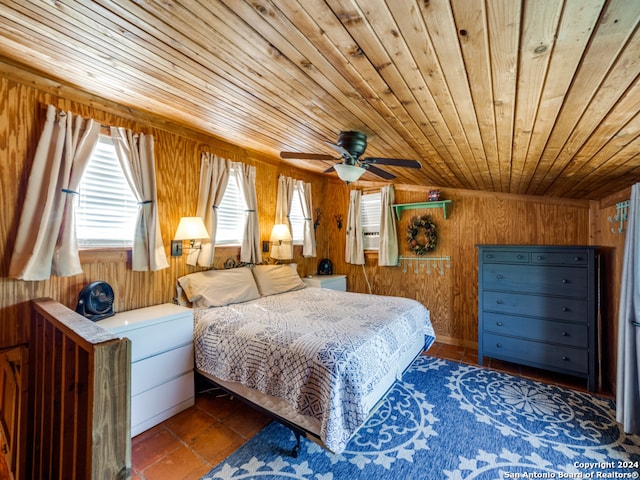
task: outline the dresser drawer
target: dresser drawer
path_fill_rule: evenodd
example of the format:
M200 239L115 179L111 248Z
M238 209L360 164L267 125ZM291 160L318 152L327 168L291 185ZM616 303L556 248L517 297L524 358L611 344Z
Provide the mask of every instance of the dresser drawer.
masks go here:
M194 398L194 375L192 371L137 395L132 396L131 403L131 426L133 435L140 432L139 424L144 424L150 419L160 416L164 419L168 418L174 414L172 408L177 405ZM165 412L169 412L166 416L162 415Z
M574 268L532 265L522 266L518 265L484 264L482 268L484 289L546 294L559 296L580 297L588 297L588 281L587 270L583 268Z
M131 381L132 395L136 395L147 390L176 377L193 370L193 344L191 343L182 347L132 363L131 371Z
M484 332L499 334L552 343L582 348L588 348L588 329L585 323L581 325L533 318L516 317L505 315L490 313L486 313L484 317Z
M580 374L585 374L589 372L588 355L587 350L549 344L486 333L483 333L483 348L485 356L511 361L520 362L537 366L570 371Z
M523 252L504 250L492 250L483 252L481 260L485 263L529 263L529 252Z
M531 251L531 264L544 264L565 265L588 266L588 252L557 252Z
M188 344L193 342L193 323L190 317L178 318L168 321L130 330L121 335L130 339L132 344L132 363L145 358L158 354L176 347Z
M544 297L536 295L519 294L513 293L490 291L484 291L482 294L483 306L483 312L494 312L529 316L577 322L586 323L588 319L588 308L586 299L554 297Z

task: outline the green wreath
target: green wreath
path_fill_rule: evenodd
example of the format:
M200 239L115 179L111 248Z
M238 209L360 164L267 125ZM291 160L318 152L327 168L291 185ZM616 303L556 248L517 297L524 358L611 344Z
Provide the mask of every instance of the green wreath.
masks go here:
M437 236L436 227L432 222L430 216L426 215L414 217L411 224L407 228L407 240L409 244L409 248L417 255L423 255L434 249L437 244ZM424 243L422 243L417 239L422 229L424 229Z

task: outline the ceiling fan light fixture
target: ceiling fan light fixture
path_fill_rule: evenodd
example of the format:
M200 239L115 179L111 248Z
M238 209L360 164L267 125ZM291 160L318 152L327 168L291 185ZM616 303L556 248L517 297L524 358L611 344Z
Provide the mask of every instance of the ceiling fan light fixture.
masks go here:
M357 166L353 165L341 164L335 164L334 168L339 178L348 183L356 182L366 171L364 168Z

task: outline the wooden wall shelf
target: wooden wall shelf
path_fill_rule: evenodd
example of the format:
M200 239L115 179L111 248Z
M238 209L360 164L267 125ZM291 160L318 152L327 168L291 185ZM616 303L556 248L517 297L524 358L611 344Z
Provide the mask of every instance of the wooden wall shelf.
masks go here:
M397 219L400 220L402 212L409 209L420 209L441 208L443 209L444 219L447 219L447 205L453 201L451 200L443 200L441 201L437 201L423 202L403 204L398 204L392 205L396 213Z

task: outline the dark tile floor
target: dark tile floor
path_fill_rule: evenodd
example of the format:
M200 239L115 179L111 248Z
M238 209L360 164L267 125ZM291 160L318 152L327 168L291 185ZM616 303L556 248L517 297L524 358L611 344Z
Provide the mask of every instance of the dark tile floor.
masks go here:
M163 480L198 479L238 448L270 422L269 418L238 401L227 396L218 396L218 392L209 390L197 393L195 405L132 439L132 480ZM483 366L493 369L548 383L555 384L578 390L586 391L586 384L584 380L486 358ZM428 351L428 355L468 364L477 365L478 358L477 351L436 342Z

